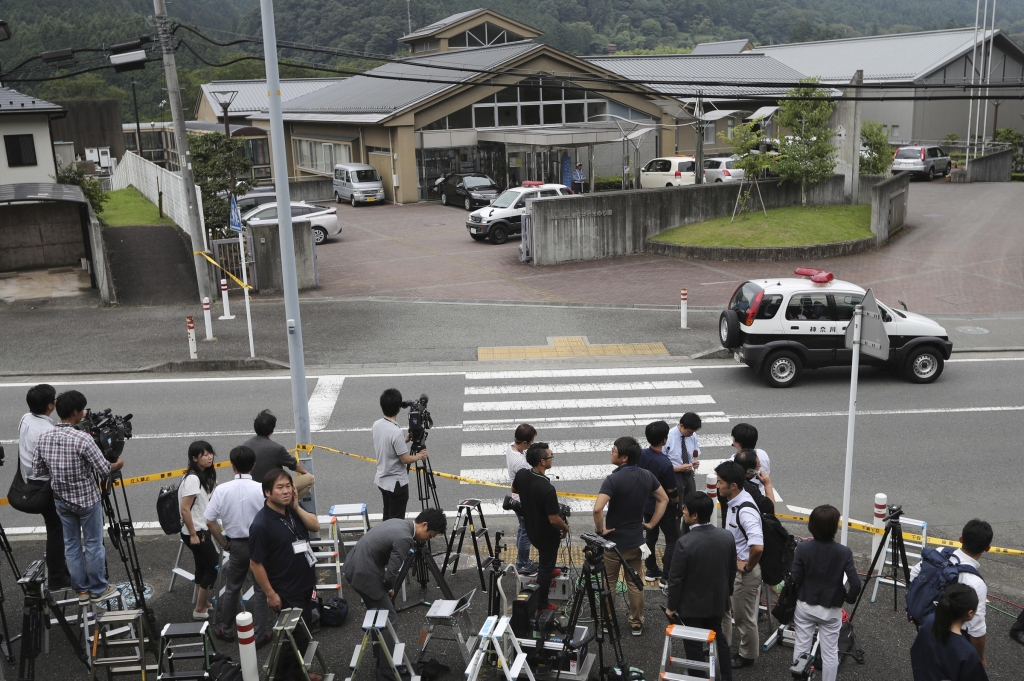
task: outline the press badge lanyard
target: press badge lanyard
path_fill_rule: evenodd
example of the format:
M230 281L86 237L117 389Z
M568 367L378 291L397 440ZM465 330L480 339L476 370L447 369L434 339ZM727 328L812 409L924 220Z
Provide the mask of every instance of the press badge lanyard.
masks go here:
M292 543L293 555L304 554L310 567L316 564L316 559L309 541L300 539L292 523L291 517L288 515L286 510L284 517L280 518L281 522L285 525L296 540Z

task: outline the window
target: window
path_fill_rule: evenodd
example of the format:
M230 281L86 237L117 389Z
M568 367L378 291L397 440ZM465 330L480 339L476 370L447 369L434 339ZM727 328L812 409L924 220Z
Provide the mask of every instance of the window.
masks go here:
M545 104L543 107L543 121L545 125L558 124L562 123L562 104Z
M246 155L254 165L270 165L269 143L267 139L264 138L260 139L245 139Z
M314 211L304 206L291 206L291 217L300 217Z
M256 178L268 178L272 176L272 171L270 167L255 167L252 169L253 177Z
M736 290L728 308L734 310L743 322L746 323L746 316L752 302L757 295L764 290L758 285L748 281Z
M479 128L486 128L495 127L494 111L494 107L474 107L474 115L475 119L474 123L474 127Z
M837 321L849 321L853 319L855 306L862 303L863 299L863 295L859 294L852 294L834 293L833 298L836 308Z
M558 196L558 192L552 188L551 190L543 190L539 192L541 198Z
M531 200L539 198L537 192L532 192L527 194L523 194L516 202L513 207L515 209L524 208L527 200Z
M34 144L34 139L32 134L24 134L20 135L5 135L4 139L9 167L13 167L36 166L37 162Z
M448 129L468 129L473 127L472 116L472 107L465 107L448 116Z
M786 320L828 321L832 319L827 295L823 293L796 293L791 296L786 312Z
M379 182L381 179L378 173L375 169L368 169L366 170L357 170L351 172L352 178L352 182L356 183L371 182Z
M729 139L733 139L734 119L729 117L727 120L727 129L726 134Z
M540 125L540 105L521 105L520 109L521 125Z
M695 161L679 161L677 168L679 172L695 172Z
M584 109L584 105L581 101L580 103L565 103L565 123L581 123L585 121Z
M716 160L704 160L704 169L717 169L721 166L721 162Z
M898 150L895 155L895 159L915 159L920 158L921 154L919 149L912 147L906 147Z
M317 140L295 138L294 145L295 164L298 168L326 175L332 175L334 165L338 163L346 163L351 162L351 145L346 143L328 142Z
M644 170L644 172L653 172L664 173L671 172L671 161L664 159L656 159L651 161Z
M781 307L783 298L781 294L764 295L756 315L756 319L764 320L773 319Z
M516 106L498 106L498 125L504 127L513 127L518 125L518 114Z
M343 177L343 171L340 169L335 169L334 174L335 179L341 181Z
M716 126L714 122L709 122L704 125L704 144L715 144L716 138Z
M251 219L264 220L272 220L277 219L277 208L273 207L261 211L255 214Z
M899 125L892 125L891 128L890 133L890 137L894 138L899 137Z

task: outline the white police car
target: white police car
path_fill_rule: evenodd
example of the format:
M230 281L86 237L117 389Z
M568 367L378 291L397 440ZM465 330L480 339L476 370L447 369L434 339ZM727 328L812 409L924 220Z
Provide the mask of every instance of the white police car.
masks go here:
M788 387L794 384L803 369L852 364L852 350L845 348L845 330L853 317L855 306L862 302L865 290L851 283L834 279L832 273L812 268L799 268L794 272L802 278L783 278L746 281L737 288L719 321L720 340L724 347L734 351L737 359L762 374L769 385L775 387ZM890 354L887 362L861 354L861 362L900 370L909 381L929 384L940 376L952 350L952 345L944 328L924 316L889 307L879 302L878 306L890 341Z
M570 188L560 184L547 184L535 181L524 181L521 186L508 189L488 205L471 213L466 222L466 227L471 237L478 242L489 238L492 244L504 244L511 234L519 234L522 230L522 217L526 210L528 200L572 195Z

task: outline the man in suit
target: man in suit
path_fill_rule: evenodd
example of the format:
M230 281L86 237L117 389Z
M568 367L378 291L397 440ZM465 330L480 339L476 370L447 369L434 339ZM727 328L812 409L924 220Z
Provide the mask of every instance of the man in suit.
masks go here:
M425 542L446 532L446 517L441 509L429 508L420 513L415 520L393 518L380 523L364 535L346 557L342 571L349 584L363 600L367 609L388 609L388 619L394 625L397 618L392 599L396 589L401 586L394 581L415 543ZM374 644L374 651L378 664L378 678L392 676L383 672L387 667L387 663ZM389 640L389 646L393 647L395 642Z
M735 542L731 533L716 527L711 523L714 501L703 492L691 492L684 497L683 520L690 530L678 540L674 550L668 580L666 614L671 620L680 622L685 626L714 630L722 681L732 681L729 646L722 630L722 619L727 611L737 569ZM704 661L701 643L686 641L684 645L687 659Z

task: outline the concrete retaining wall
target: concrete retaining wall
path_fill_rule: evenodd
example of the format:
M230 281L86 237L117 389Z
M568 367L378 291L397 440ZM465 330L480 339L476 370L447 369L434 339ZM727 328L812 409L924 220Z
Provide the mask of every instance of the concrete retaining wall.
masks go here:
M537 201L532 206L534 232L533 265L544 265L641 253L649 250L648 239L670 228L732 214L740 183L720 183L685 187L611 192ZM773 180L758 182L765 205L768 209L801 204L801 194L799 185L777 183ZM845 204L844 177L839 175L808 189L808 205ZM760 206L755 189L751 206Z
M689 259L720 261L774 261L815 260L852 255L876 248L876 237L869 237L863 239L807 246L750 248L744 247L712 247L674 244L657 242L648 242L646 252L654 254Z
M253 235L253 253L259 278L259 293L277 293L283 291L282 268L280 250L279 229L278 225L255 225L250 227ZM316 288L316 279L313 238L309 222L296 220L292 222L298 284L299 291Z
M875 237L878 246L885 244L892 236L904 227L906 223L910 180L910 173L904 172L878 183L871 187L872 199L871 230Z
M320 180L294 182L289 182L290 201L325 201L334 199L332 184L332 180L328 179Z
M80 266L80 259L86 256L83 234L83 217L79 204L67 202L40 202L0 206L0 271L58 267L63 266Z
M1005 150L976 158L972 158L967 169L968 177L967 182L1007 182L1011 181L1013 150Z
M91 266L93 279L104 303L108 305L118 304L118 300L113 278L110 271L110 260L105 241L102 235L102 227L90 205L88 209L89 221L89 234L92 256Z
M888 179L892 175L873 175L861 174L859 184L859 191L858 196L854 197L854 205L871 205L873 196L872 191L873 186Z

